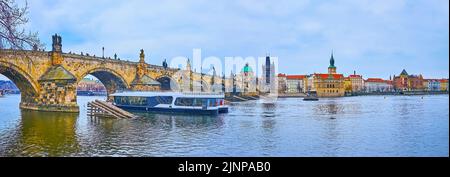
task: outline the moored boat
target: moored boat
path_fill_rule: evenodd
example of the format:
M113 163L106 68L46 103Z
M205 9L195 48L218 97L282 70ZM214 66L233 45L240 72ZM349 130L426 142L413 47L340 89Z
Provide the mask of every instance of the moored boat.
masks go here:
M306 97L304 97L303 100L306 101L316 101L320 100L316 97L308 96Z
M167 92L123 92L119 93L111 94L115 105L123 109L131 111L165 113L177 113L201 115L216 115L220 113L228 112L228 106L225 105L224 94L210 93L199 93Z
M316 96L318 95L314 92L308 92L306 96L306 97L303 98L304 101L317 101L320 99Z

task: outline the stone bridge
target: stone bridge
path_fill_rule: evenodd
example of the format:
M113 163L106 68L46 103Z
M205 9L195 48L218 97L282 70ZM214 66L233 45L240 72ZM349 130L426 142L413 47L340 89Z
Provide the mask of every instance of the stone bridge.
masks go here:
M7 77L15 83L21 92L21 100L20 107L26 109L48 111L73 112L78 112L79 108L77 102L76 88L78 84L83 78L89 74L94 76L100 80L106 88L108 95L118 91L128 90L137 91L176 90L181 91L188 89L193 90L193 87L200 87L202 91L218 91L217 86L222 86L222 78L215 76L213 86L211 86L212 76L192 72L189 62L187 68L183 70L154 65L147 64L144 59L145 55L143 50L141 50L139 62L133 62L79 54L63 53L62 50L61 37L57 35L53 36L52 51L47 52L35 50L28 51L22 50L0 50L0 73ZM187 82L185 78L190 78Z

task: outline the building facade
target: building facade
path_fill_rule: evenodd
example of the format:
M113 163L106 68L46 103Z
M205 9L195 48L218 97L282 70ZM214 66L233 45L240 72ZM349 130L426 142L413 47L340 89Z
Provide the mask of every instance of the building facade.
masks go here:
M389 92L393 90L393 87L388 80L384 80L380 78L368 78L368 79L364 81L365 87L365 91L369 93L374 92Z
M393 82L394 86L394 89L398 91L417 91L424 90L423 81L424 80L422 76L423 75L409 75L403 68L403 70L399 76L394 76Z
M449 91L449 87L448 82L450 80L446 79L440 79L440 91Z
M439 79L424 79L423 86L424 84L424 89L427 91L440 91L441 89L441 83Z
M77 86L77 90L80 91L85 91L102 92L106 92L106 89L102 83L98 80L91 79L87 78L85 78L79 82Z
M306 80L306 75L287 75L286 78L286 93L301 93L306 92L306 84L304 83L308 82Z
M341 74L337 74L337 69L335 65L334 64L335 62L334 57L332 52L330 60L330 64L328 68L328 73L326 74L321 74L315 73L313 76L313 82L315 90L317 94L317 96L322 97L338 97L343 96L345 95L345 91L344 76Z
M364 88L364 80L362 76L363 75L357 75L355 71L354 74L350 75L349 76L348 78L350 79L352 87L352 92L361 92Z
M278 93L286 93L287 89L287 87L286 82L287 82L286 78L286 74L283 74L281 73L277 75L278 81Z
M241 72L237 75L236 79L236 83L235 83L237 88L237 92L241 92L241 94L246 95L256 95L257 89L257 83L255 74L253 70L249 65L247 62L246 65L242 68Z
M345 93L352 93L353 91L352 82L350 78L351 77L344 77L344 83Z

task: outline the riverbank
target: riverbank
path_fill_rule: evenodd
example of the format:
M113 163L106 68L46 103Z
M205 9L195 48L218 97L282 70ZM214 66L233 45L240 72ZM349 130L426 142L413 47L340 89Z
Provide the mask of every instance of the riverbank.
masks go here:
M366 92L356 93L346 94L345 97L364 96L385 96L396 95L400 96L417 95L442 95L449 94L449 92L447 91L410 91L406 92ZM260 98L259 96L252 96L234 95L226 94L225 99L226 101L231 102L240 102L252 100L256 100ZM278 98L302 98L306 97L306 94L302 93L288 93L290 94L283 93L285 94L282 93L278 94Z
M353 93L345 96L363 96L380 95L434 95L449 94L449 92L447 91L408 91L404 92L376 92L364 93L366 92L358 93Z

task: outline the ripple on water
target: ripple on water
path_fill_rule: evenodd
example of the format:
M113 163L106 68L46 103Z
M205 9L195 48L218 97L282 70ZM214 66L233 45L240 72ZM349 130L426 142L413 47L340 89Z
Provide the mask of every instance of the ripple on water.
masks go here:
M448 130L449 102L448 95L421 96L370 96L321 99L317 102L306 102L296 98L279 99L275 104L266 104L256 101L234 103L230 104L230 112L217 117L147 114L140 118L127 120L107 119L95 119L86 117L86 112L82 109L79 115L58 119L49 114L45 116L21 112L18 108L20 97L9 96L0 98L0 113L5 116L0 116L0 156L448 156ZM90 100L103 98L89 97L78 97L79 105L84 105Z

